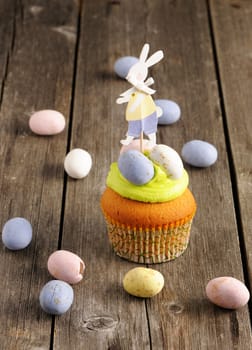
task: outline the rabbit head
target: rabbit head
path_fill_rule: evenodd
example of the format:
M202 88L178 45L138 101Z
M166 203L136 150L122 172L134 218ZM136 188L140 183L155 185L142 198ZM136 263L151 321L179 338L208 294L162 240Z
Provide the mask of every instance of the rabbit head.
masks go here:
M135 63L130 69L126 78L127 81L137 88L139 84L144 83L145 79L147 78L148 72L148 68L159 62L164 56L162 50L160 50L151 55L147 60L147 58L149 51L150 47L149 44L145 44L142 49L139 58L139 62Z

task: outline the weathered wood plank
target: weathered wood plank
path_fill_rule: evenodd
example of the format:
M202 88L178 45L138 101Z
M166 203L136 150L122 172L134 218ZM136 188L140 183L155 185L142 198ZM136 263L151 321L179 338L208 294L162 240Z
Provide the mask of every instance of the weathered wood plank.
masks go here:
M8 57L8 64L3 75L0 123L0 157L1 161L0 174L0 225L12 217L19 216L24 217L31 221L34 232L32 244L23 251L11 252L2 246L0 256L0 276L2 280L0 314L1 321L0 340L2 349L48 349L50 345L51 318L40 309L38 299L40 289L50 279L46 266L48 256L53 250L57 249L60 223L64 172L63 161L67 145L67 129L60 135L53 137L39 137L32 134L28 127L28 119L33 110L49 108L59 110L69 119L70 106L72 90L72 76L74 60L78 5L73 1L45 1L39 7L30 1L7 1L1 0L0 5L2 35L5 35L5 52L1 53L1 57Z
M204 291L207 281L216 276L230 275L239 279L243 279L238 237L233 202L232 192L219 98L208 23L208 15L206 5L200 1L180 2L150 2L148 19L149 27L148 40L158 42L160 47L167 47L171 53L164 63L164 75L158 69L156 79L160 83L159 94L177 99L182 108L182 120L173 127L160 129L160 141L169 143L180 151L184 142L193 139L201 139L213 143L219 151L219 161L211 168L199 170L188 167L191 187L198 203L198 211L193 225L190 246L183 256L170 264L162 265L159 270L166 275L167 287L163 294L158 296L157 301L151 300L148 304L153 348L184 349L229 349L233 348L246 349L251 348L251 338L248 308L233 312L227 312L217 308L207 302ZM157 21L158 25L158 39L153 26Z
M84 281L75 288L75 302L71 311L64 319L56 319L54 344L56 349L69 348L82 349L84 343L86 348L105 349L146 349L150 347L154 349L229 349L233 348L246 349L251 343L248 308L234 312L224 311L213 306L205 298L204 288L208 280L219 275L231 275L243 280L243 276L224 134L208 22L207 8L204 2L166 2L157 0L144 2L101 2L83 3L82 20L71 148L80 147L88 150L93 157L94 163L91 174L82 181L68 181L62 247L77 252L86 262L87 268ZM165 275L166 286L162 294L147 302L147 319L145 312L145 302L128 296L122 291L121 283L124 273L136 264L129 263L114 256L108 243L105 226L99 207L99 201L111 161L117 159L120 139L127 129L123 108L115 105L115 98L128 86L111 75L115 58L125 55L136 55L145 41L150 41L152 50L163 48L165 52L165 60L153 72L158 92L156 97L176 100L182 106L183 118L175 126L159 129L158 141L170 145L179 151L185 141L197 138L206 140L216 145L219 151L219 162L211 168L203 170L188 169L191 180L191 186L198 203L198 211L193 227L190 245L186 253L174 262L154 266ZM150 339L148 335L148 322L150 327Z
M5 18L5 20L0 22L0 39L1 43L0 52L0 59L1 69L0 76L1 80L0 91L0 105L1 105L4 86L8 69L9 59L11 50L12 52L15 33L14 22L15 11L15 7L13 2L9 2L7 3L2 1L0 5L0 18Z
M225 107L228 131L230 140L231 150L235 171L236 184L238 188L238 197L241 223L240 223L245 245L245 259L247 263L250 286L252 286L252 233L251 235L252 221L251 215L252 207L252 179L251 175L252 163L252 132L252 121L251 117L252 103L251 93L252 89L252 32L251 28L252 18L252 1L211 1L210 5L218 60L219 70L221 81L221 86L223 93L223 102Z
M80 285L74 287L75 293L75 301L68 316L64 320L56 318L54 349L92 349L141 349L146 350L150 348L145 304L144 300L138 300L127 295L121 287L122 276L134 265L118 258L114 255L108 242L106 229L100 208L100 197L105 185L105 180L112 160L117 159L119 152L119 141L125 134L127 126L124 120L124 111L119 107L115 107L115 101L120 91L124 91L126 84L115 77L113 73L113 63L117 57L126 53L131 44L130 37L125 33L128 25L128 16L136 17L135 10L124 3L97 1L89 1L83 3L81 32L76 85L76 94L74 104L74 113L71 143L71 148L80 147L89 151L93 159L93 167L90 174L81 181L67 181L67 191L62 248L71 250L81 256L86 263L86 270L84 278ZM137 47L132 48L138 51L144 40L144 32L139 32L136 39ZM140 1L139 6L145 3ZM128 12L123 13L123 9Z

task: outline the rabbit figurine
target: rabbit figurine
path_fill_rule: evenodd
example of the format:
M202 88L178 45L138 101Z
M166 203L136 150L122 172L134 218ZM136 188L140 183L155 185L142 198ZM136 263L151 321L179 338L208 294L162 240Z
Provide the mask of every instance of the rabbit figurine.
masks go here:
M142 49L140 54L139 61L132 66L129 71L126 79L133 87L122 93L116 101L119 104L128 103L126 110L126 119L128 122L128 129L126 139L119 141L124 145L129 145L135 137L143 138L143 132L155 146L156 142L156 136L158 119L162 114L162 109L156 106L151 96L156 91L148 87L154 83L154 81L151 77L146 80L148 73L148 68L159 62L164 56L162 50L157 51L147 59L149 51L149 44L145 44Z

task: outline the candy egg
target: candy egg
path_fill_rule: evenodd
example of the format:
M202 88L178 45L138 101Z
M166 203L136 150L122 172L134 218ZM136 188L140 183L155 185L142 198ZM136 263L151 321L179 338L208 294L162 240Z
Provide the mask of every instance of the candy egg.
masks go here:
M147 298L152 297L159 293L162 289L164 285L164 278L162 274L158 271L150 268L141 267L137 267L130 270L126 273L123 279L123 286L126 292L130 294L138 297Z
M128 145L123 145L121 148L120 153L127 152L125 151L132 150L140 150L140 141L139 139L135 139ZM143 140L143 151L145 151L150 152L150 151L154 146L154 145L150 140L144 139Z
M4 225L2 231L2 240L4 244L8 249L13 250L19 250L24 248L28 246L30 243L32 239L32 227L29 221L23 218L19 217L15 217L7 221Z
M128 74L129 70L133 65L139 61L139 59L135 57L131 56L125 56L116 60L115 64L114 65L114 70L117 75L122 78L126 78L127 74Z
M80 257L73 253L69 251L63 250L58 250L51 254L48 260L47 265L49 271L52 276L60 280L73 284L80 282L82 280L84 271L85 269L85 265L83 261Z
M189 164L194 166L197 167L208 167L212 165L216 162L218 155L217 149L211 144L207 142L199 140L194 140L187 142L183 147L181 153L183 160Z
M175 180L180 178L183 174L183 169L184 169L182 160L176 151L170 147L163 145L159 144L159 145L154 146L149 155L151 160L160 166L161 166L168 176Z
M181 111L179 105L173 101L165 99L157 99L156 101L155 99L155 104L162 109L162 113L161 117L158 118L158 124L161 125L167 125L172 124L178 121L180 117L181 113Z
M121 154L118 160L118 167L122 175L129 181L136 185L142 185L147 183L153 178L154 174L154 168L152 162L144 155L140 152L136 150L130 150Z
M65 123L65 118L60 112L53 110L43 110L35 112L30 118L29 121L29 126L31 130L35 133L39 135L54 135L59 133L63 131L65 127L66 121Z
M71 177L76 179L80 179L85 177L86 176L87 176L91 169L92 165L92 159L89 153L86 151L82 149L77 148L72 150L66 155L64 163L64 167L67 174Z
M60 315L65 313L69 309L73 302L74 295L72 287L64 281L57 280L53 280L45 284L40 293L39 299L42 309L47 313L54 315Z
M206 289L206 294L210 301L215 304L221 307L229 309L237 309L247 304L250 297L250 294L246 286L240 281L232 277L218 277L213 279L207 284Z

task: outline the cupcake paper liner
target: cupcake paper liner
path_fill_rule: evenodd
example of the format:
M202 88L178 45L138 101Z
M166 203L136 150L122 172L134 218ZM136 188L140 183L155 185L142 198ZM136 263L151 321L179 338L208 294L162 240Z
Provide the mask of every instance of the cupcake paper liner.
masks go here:
M181 255L186 249L188 245L192 220L192 218L186 222L179 224L169 224L157 227L147 228L134 228L114 222L105 216L108 232L109 239L115 253L121 257L134 262L141 263L146 263L150 264L166 262L174 259Z

